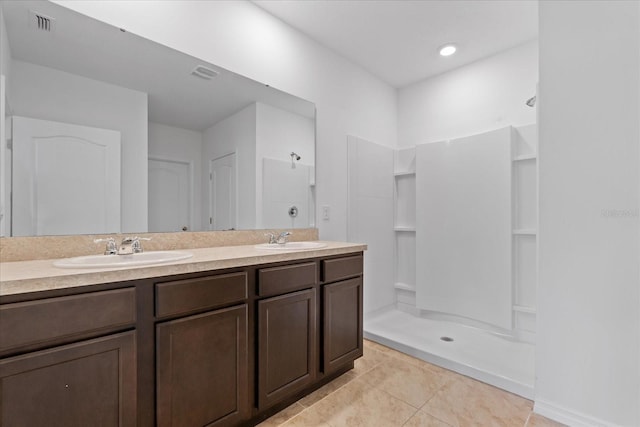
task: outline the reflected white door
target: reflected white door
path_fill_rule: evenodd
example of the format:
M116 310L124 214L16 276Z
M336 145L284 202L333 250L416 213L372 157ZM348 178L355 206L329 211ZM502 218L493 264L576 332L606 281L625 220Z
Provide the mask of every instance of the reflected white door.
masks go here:
M116 131L22 117L13 117L13 182L12 231L14 236L113 233L120 232L120 132Z
M191 230L191 168L189 162L172 161L156 159L149 159L149 194L148 198L149 206L149 232L171 232Z
M210 208L210 230L228 230L236 228L236 159L235 152L217 159L210 161L210 199L211 203Z

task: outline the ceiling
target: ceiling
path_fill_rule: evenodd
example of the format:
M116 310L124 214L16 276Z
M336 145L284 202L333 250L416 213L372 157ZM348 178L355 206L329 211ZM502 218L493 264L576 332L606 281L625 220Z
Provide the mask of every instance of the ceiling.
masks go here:
M177 51L153 42L47 1L10 1L2 4L12 59L39 65L146 93L148 97L149 117L150 121L198 131L202 131L254 102L261 102L311 118L315 117L315 106L311 103ZM208 81L191 75L192 70L199 64L220 72L218 76ZM55 23L51 32L38 30L33 12L54 19Z
M400 88L427 78L450 70L537 38L538 26L538 0L252 0L256 5L370 72L394 87ZM452 42L458 46L458 52L450 57L441 57L438 52L440 46Z

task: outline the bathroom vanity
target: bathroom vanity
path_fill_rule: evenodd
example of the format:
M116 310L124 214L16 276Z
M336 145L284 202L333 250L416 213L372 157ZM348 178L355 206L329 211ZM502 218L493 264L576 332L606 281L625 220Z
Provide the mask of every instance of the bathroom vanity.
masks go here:
M0 425L207 426L253 425L352 368L354 360L362 355L363 245L328 242L326 249L269 253L247 246L195 249L193 258L168 265L114 270L64 270L51 267L51 260L3 263L0 291Z

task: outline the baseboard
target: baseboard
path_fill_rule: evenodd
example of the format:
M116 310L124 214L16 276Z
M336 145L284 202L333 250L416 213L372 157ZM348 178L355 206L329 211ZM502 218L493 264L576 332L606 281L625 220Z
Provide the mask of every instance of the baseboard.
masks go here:
M616 424L610 423L582 413L562 407L542 399L535 399L533 412L553 420L567 425L571 427L623 427Z

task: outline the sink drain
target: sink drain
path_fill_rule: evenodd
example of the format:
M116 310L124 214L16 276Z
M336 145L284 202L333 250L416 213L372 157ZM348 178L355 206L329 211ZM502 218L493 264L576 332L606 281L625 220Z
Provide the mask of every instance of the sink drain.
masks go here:
M452 338L447 336L444 336L440 337L440 340L447 342L452 342L455 340Z

